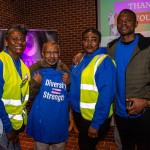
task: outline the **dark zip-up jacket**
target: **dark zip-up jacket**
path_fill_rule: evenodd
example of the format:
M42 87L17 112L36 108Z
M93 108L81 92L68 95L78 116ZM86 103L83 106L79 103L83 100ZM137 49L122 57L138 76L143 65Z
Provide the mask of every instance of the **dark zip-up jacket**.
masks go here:
M149 100L150 100L150 37L145 37L142 35L138 33L139 39L138 43L134 50L128 65L126 71L126 98L143 98ZM110 56L111 57L114 59L116 48L118 41L121 38L118 38L109 43L107 47L108 53Z

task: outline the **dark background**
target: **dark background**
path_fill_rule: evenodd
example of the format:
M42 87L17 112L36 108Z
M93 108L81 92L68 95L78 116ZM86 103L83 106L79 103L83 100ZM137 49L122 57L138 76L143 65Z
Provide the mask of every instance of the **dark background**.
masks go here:
M61 53L61 57L62 61L68 65L70 68L72 56L80 49L82 48L81 43L81 35L83 31L85 28L90 27L96 27L96 0L0 0L0 29L5 29L9 27L10 25L18 23L22 23L27 25L29 29L44 29L53 30L53 29L57 30L58 36L58 41L60 45Z

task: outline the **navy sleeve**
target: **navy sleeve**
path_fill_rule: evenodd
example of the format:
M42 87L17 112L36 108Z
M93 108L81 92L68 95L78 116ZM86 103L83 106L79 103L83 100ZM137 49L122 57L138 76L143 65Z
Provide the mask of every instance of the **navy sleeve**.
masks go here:
M108 117L110 109L110 105L111 105L114 99L116 92L116 70L115 66L110 58L107 56L100 65L97 70L95 76L96 86L97 84L99 94L97 102L95 108L94 116L93 117L91 126L94 128L99 129L99 128L104 122Z
M7 133L11 131L13 129L7 113L6 113L3 101L2 101L3 87L4 83L3 76L3 64L1 60L0 62L0 118L2 121L5 132Z

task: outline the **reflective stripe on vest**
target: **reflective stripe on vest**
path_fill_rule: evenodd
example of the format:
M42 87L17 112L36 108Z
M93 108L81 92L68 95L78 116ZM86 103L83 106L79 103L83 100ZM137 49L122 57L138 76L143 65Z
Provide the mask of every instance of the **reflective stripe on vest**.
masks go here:
M98 95L101 93L98 93L98 91L95 80L95 74L97 70L98 67L107 56L108 55L102 54L100 55L96 55L88 65L83 71L81 77L81 85L80 94L81 92L80 99L80 105L81 113L83 117L84 118L88 120L92 120L94 114L95 108L95 104L96 106ZM112 106L111 105L109 116L111 116L113 112L112 110Z
M20 129L23 123L23 121L25 125L27 122L27 113L25 107L29 97L29 85L30 73L28 68L20 59L20 68L22 72L22 80L20 77L17 71L13 61L9 54L5 53L6 52L1 52L0 55L0 59L3 63L3 76L4 82L3 91L2 100L4 104L6 112L7 112L9 117L12 124L12 127L16 130Z

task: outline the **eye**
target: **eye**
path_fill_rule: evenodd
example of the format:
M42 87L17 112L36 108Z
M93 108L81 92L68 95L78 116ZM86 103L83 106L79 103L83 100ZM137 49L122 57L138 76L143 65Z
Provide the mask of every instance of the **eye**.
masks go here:
M97 38L92 38L93 43L94 42L97 42Z
M88 38L83 38L83 41L86 42L88 41Z
M128 19L127 18L126 23L130 24L131 23L131 19Z
M18 38L14 37L16 38L12 38L13 42L17 42L18 40Z
M58 51L54 51L53 54L55 55L59 53Z
M55 55L59 54L59 51L43 51L44 54L48 54L51 55L51 54Z
M117 24L118 22L118 24L122 24L122 20L118 20Z
M13 42L19 42L17 41L25 42L26 41L24 37L20 38L16 37L14 37L12 38Z
M20 39L21 42L25 42L26 40L24 37Z

